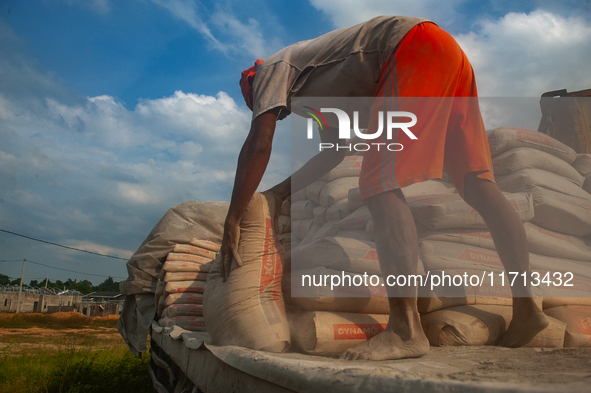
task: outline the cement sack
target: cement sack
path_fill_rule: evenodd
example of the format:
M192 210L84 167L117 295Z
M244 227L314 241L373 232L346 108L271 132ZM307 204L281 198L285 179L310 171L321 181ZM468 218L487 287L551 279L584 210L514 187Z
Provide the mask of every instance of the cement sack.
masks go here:
M341 178L348 177L359 177L361 170L363 160L363 156L346 156L340 164L323 176L320 180L328 182Z
M328 207L325 213L325 221L340 220L347 216L351 213L348 206L348 200L345 198L333 204L332 206Z
M317 195L317 200L311 196L316 197L316 194L309 195L311 200L323 206L328 207L341 200L347 198L349 190L359 186L359 177L344 177L332 181L325 184Z
M204 319L203 317L191 316L178 316L170 318L169 317L161 318L158 322L159 326L166 327L178 326L183 329L193 331L198 331L202 332L207 331Z
M304 238L308 233L314 224L314 219L308 218L309 219L297 220L293 220L291 226L291 232L293 237L300 240Z
M314 182L306 187L306 191L307 199L314 201L316 204L324 206L320 202L320 194L322 190L328 183L329 182L319 180ZM292 195L292 203L294 203L295 202Z
M312 224L309 229L305 236L301 241L300 245L303 245L311 243L315 238L316 233L318 232L321 227L315 223L313 221Z
M200 256L211 260L215 259L217 253L209 249L193 245L177 244L173 248L174 253L191 255ZM174 260L175 259L167 258L170 260Z
M559 266L553 269L539 269L535 265L531 267L531 279L532 285L537 285L536 290L544 299L544 308L549 308L562 305L588 305L591 298L591 278L583 276L569 270L571 268Z
M167 272L195 272L208 273L212 265L212 262L203 264L187 261L166 261L163 266L163 270Z
M340 220L333 220L335 221L330 221L319 227L317 231L313 233L310 239L305 239L308 241L302 244L308 244L325 237L336 236L340 230Z
M573 149L551 137L545 134L535 131L519 128L514 128L502 127L493 130L487 131L488 140L491 153L493 157L508 150L521 147L528 147L549 153L565 161L569 164L573 163L577 155Z
M572 165L580 174L584 176L591 175L591 154L579 154Z
M220 251L221 246L222 245L211 241L202 240L197 238L193 238L190 243L193 247L194 246L212 251L216 253Z
M193 254L185 254L179 253L173 252L175 253L169 253L167 257L168 262L169 261L183 261L204 264L209 263L213 261L213 259L211 258Z
M389 314L389 307L387 294L381 278L379 280L359 274L321 267L311 269L292 271L290 279L284 289L284 296L290 309L301 311L322 311L349 312L371 314Z
M528 241L529 251L536 254L552 257L591 262L591 242L585 240L576 236L567 235L552 231L538 226L530 222L526 222L524 225ZM496 250L491 234L487 231L475 229L466 229L458 228L432 231L420 224L417 224L417 229L419 240L432 240L463 244L492 250Z
M402 191L405 197L417 196L421 195L442 194L452 194L456 191L455 186L451 183L445 182L441 180L428 180L421 182L412 184L412 185L402 188Z
M435 346L482 345L494 345L509 325L512 317L512 306L480 305L478 306L461 306L444 309L421 316L421 321L426 335L431 345ZM566 323L550 318L549 326L536 335L526 347L562 348L564 344L564 338Z
M297 270L322 266L355 273L362 273L381 275L381 271L375 247L375 243L367 241L337 237L327 237L317 240L310 244L302 246L292 250L291 261L293 270Z
M305 188L302 189L292 194L290 198L291 202L292 203L303 200L308 199L307 193L307 189Z
M290 314L290 320L292 335L292 340L297 350L306 354L320 356L338 356L347 349L362 343L384 330L388 322L388 315L344 313L318 312L309 312Z
M414 218L418 222L433 230L449 228L486 228L486 224L478 212L469 205L457 194L438 194L432 195L409 197L407 200ZM522 193L503 193L515 209L519 217L523 222L528 221L534 217L533 201L530 195Z
M280 215L288 215L288 217L291 213L291 197L289 197L283 201L281 205L280 211Z
M339 224L341 230L345 230L366 229L367 223L371 218L371 214L367 206L364 205L341 220Z
M291 204L291 210L290 215L293 220L301 220L314 217L313 213L314 209L318 205L310 200L304 200L302 201L298 201Z
M165 298L164 302L165 306L169 306L175 304L203 304L203 294L193 293L178 293L174 294L170 294Z
M240 223L240 237L238 251L244 265L240 267L233 261L233 269L225 284L220 273L221 265L220 257L215 260L206 283L203 311L208 330L215 345L233 345L272 352L283 352L290 346L289 328L285 312L281 288L284 251L279 242L273 227L281 202L270 193L255 193L249 203Z
M186 281L196 281L194 280L202 281L206 281L208 276L208 272L167 272L164 278L165 282Z
M421 314L428 313L441 309L464 305L512 305L512 295L511 288L507 285L503 286L498 273L493 273L491 278L491 272L484 270L458 269L446 269L442 271L429 271L429 276L424 276L427 281L426 285L418 286L418 309ZM441 277L441 281L434 281L433 276ZM538 304L542 307L541 297Z
M180 316L198 316L203 317L203 310L202 305L188 304L175 304L168 306L164 310L162 316L172 318Z
M556 192L540 187L531 185L522 187L522 191L533 194L533 199L535 214L531 222L541 227L565 234L583 237L588 236L591 232L591 202L588 200L566 195L562 193Z
M279 215L277 221L276 228L276 232L279 234L291 233L291 223L292 221L290 216L286 215Z
M583 190L587 191L586 192L591 194L591 174L585 176L585 180L583 186Z
M314 216L314 223L320 226L323 226L326 222L325 215L327 208L322 206L317 206L319 207L314 208L313 212Z
M591 307L587 306L563 306L544 310L545 313L551 317L566 323L566 330L564 347L591 347Z
M365 204L361 198L361 195L359 187L349 189L347 201L348 199L348 206L350 211L352 212L364 206Z
M548 171L558 175L572 180L580 186L582 186L584 179L580 173L570 165L557 157L545 152L530 148L515 148L507 151L493 158L493 170L495 176L507 175L525 169L538 169Z
M364 230L347 230L343 231L338 231L337 236L344 238L348 238L355 239L363 241L374 241L372 235L366 231Z
M204 293L205 283L204 281L177 281L175 282L166 282L165 286L165 290L168 294L177 293Z
M529 248L530 252L545 256L581 261L591 262L591 241L582 238L577 236L563 234L544 228L529 222L524 224L528 240Z
M519 192L523 186L534 185L557 192L591 201L591 195L582 189L581 186L572 180L555 174L554 173L538 169L524 169L514 173L496 178L496 182L498 186L502 191L511 192Z

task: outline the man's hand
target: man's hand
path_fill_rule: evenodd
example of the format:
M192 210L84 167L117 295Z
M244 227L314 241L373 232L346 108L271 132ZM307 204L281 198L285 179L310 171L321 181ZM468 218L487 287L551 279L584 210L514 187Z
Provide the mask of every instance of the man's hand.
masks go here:
M221 273L224 283L228 278L232 268L232 263L233 259L236 259L238 266L242 266L242 262L238 251L238 247L240 236L240 228L238 224L229 223L227 220L224 226L224 233L220 250L221 264Z

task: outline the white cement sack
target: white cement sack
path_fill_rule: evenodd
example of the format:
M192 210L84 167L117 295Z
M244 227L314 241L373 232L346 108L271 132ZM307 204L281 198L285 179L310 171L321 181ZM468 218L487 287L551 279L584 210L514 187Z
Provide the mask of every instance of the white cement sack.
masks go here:
M203 317L203 312L202 305L190 304L175 304L168 306L164 310L162 316L172 318L182 316L198 316Z
M361 207L363 207L365 204L361 198L361 195L359 187L358 187L349 190L348 195L348 199L349 209L351 212L355 211Z
M164 302L165 306L169 306L175 304L203 304L203 294L193 293L177 293L175 294L170 294L165 298Z
M558 271L558 269L549 270L547 269L539 269L532 267L532 281L539 280L539 284L536 288L537 292L544 298L543 304L544 308L549 308L564 305L591 305L591 279L568 271Z
M323 226L326 222L325 214L327 209L326 207L322 206L318 206L313 210L314 218L314 223L320 226Z
M204 281L177 281L175 282L167 282L165 285L165 290L168 294L179 293L204 293L205 283Z
M389 307L387 295L382 278L379 278L322 267L310 269L291 271L291 279L288 288L284 288L284 296L288 305L293 309L301 311L323 311L350 312L370 314L389 314Z
M322 266L355 273L362 273L381 275L381 271L375 247L375 243L367 241L337 237L325 237L307 245L302 246L292 250L291 260L293 270L297 270Z
M322 312L309 312L290 314L290 322L293 342L297 349L305 354L321 356L338 356L347 349L366 341L384 330L388 322L388 315Z
M344 238L359 239L357 240L368 241L374 241L372 236L371 234L364 230L347 230L343 231L338 231L337 236Z
M501 127L493 130L487 131L489 146L493 157L513 148L526 147L537 149L554 155L570 164L574 162L577 154L573 149L543 133L526 129L518 128Z
M212 265L212 262L203 264L189 261L166 261L163 266L163 270L167 272L195 272L208 273Z
M165 282L184 281L188 281L192 280L205 281L207 280L208 272L167 272L164 278Z
M318 203L323 206L328 207L332 206L336 202L346 198L350 189L355 188L359 186L359 177L344 177L332 181L327 183L320 191L318 198ZM313 200L313 198L309 198Z
M585 180L583 186L583 191L584 189L587 193L591 194L591 174L585 176Z
M343 230L366 229L367 223L371 218L371 214L369 211L368 207L364 205L341 220L339 225L342 231Z
M314 217L313 211L317 204L310 200L304 200L302 201L298 201L291 204L291 211L290 215L293 220L300 220Z
M288 215L279 215L277 220L276 229L275 229L278 234L282 234L291 233L291 229L292 221L290 216Z
M174 253L183 254L189 254L199 256L201 256L205 258L209 258L211 260L215 259L217 253L208 249L199 246L180 244L176 244L173 249ZM175 259L168 258L168 260L173 260Z
M202 240L195 238L190 242L191 245L205 249L212 251L216 253L220 251L221 245L217 243L205 240Z
M340 178L347 177L359 177L361 170L363 160L363 156L346 156L340 164L336 167L323 176L320 180L329 182Z
M309 241L303 244L308 244L320 239L327 237L336 236L340 230L340 220L335 220L326 223L320 227L318 229L312 236Z
M584 180L581 174L569 164L555 156L539 150L524 147L509 150L493 158L493 169L495 176L507 175L525 169L538 169L551 172L574 181L581 187Z
M281 205L280 211L280 215L285 215L289 216L291 213L291 197L289 197L283 201Z
M512 306L479 305L477 306L461 306L444 309L421 316L422 325L431 345L435 346L460 345L493 345L506 330L512 318ZM537 334L525 347L563 348L564 338L566 324L553 318L549 318L550 322L549 326Z
M402 191L405 197L424 195L454 193L456 190L452 183L432 179L434 180L428 180L421 182L412 184L412 185L402 188Z
M564 347L591 347L591 307L587 306L580 306L572 305L552 308L544 310L545 313L551 317L566 323L566 330Z
M552 257L591 262L591 242L580 237L563 234L540 227L530 222L526 222L524 225L528 241L529 251L536 254ZM417 224L417 229L419 240L432 240L463 244L492 250L496 250L491 234L484 230L456 228L458 229L430 230L421 224Z
M315 240L317 232L318 232L321 227L320 226L313 222L310 228L305 236L302 240L300 244L301 245L309 244Z
M581 186L572 180L544 170L536 169L524 169L514 173L496 178L496 182L498 186L502 191L511 192L519 192L523 186L532 185L536 185L547 189L583 199L591 200L591 195L582 189Z
M572 165L581 175L586 176L591 174L591 154L579 154Z
M292 194L290 198L292 204L293 203L302 200L308 199L307 193L307 189L305 188L302 189Z
M170 318L169 317L161 318L158 322L159 326L166 327L178 326L186 330L195 331L207 331L203 317L193 316L178 316Z
M308 218L309 219L297 220L292 220L291 229L292 236L300 240L304 238L308 233L311 229L314 224L314 219Z
M574 260L591 262L591 241L572 235L567 235L543 228L529 222L524 224L528 240L529 248L530 252L545 256Z
M169 253L166 260L171 261L183 261L197 263L204 264L212 262L212 258L202 256L193 254L184 254L178 253L174 252L176 253Z
M320 194L322 190L322 189L329 183L324 181L318 180L307 186L306 191L307 199L311 200L317 204L325 206L324 205L320 203ZM295 201L292 195L292 203L296 202Z
M339 201L335 202L332 206L328 207L325 213L325 221L340 220L347 216L351 213L348 206L348 201L346 198Z
M407 199L412 213L415 220L432 230L450 228L486 228L486 224L478 212L469 205L457 194L438 194L432 195L410 197ZM522 193L503 193L515 209L519 217L523 222L528 221L534 217L533 201L530 195Z
M240 223L240 236L238 251L244 265L240 267L233 261L233 269L227 281L223 282L221 274L221 258L215 260L206 283L203 310L209 333L215 345L235 345L257 350L276 352L283 352L290 346L289 329L282 296L281 286L284 252L273 227L281 202L269 193L255 193L249 203Z
M591 202L586 199L579 198L560 193L536 186L529 186L522 187L522 191L530 193L533 195L535 214L531 221L541 227L565 234L583 237L588 236L591 232Z

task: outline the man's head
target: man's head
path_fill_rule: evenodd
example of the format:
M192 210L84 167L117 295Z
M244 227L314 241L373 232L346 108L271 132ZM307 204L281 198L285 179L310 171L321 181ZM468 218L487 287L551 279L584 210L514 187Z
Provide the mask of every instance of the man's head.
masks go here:
M245 102L252 112L253 109L253 94L252 87L253 81L257 71L258 66L263 63L264 60L258 59L253 66L247 69L242 72L240 82L239 82L241 89Z

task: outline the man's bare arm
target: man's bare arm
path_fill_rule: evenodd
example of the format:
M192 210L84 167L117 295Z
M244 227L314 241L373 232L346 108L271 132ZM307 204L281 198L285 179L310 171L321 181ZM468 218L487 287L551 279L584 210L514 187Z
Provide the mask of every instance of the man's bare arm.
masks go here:
M229 209L224 226L224 233L220 252L222 260L221 271L224 281L229 277L232 260L234 257L240 267L242 262L238 253L238 245L240 233L239 223L254 193L259 185L268 164L272 148L272 144L276 123L278 108L264 113L256 117L252 122L250 131L239 155L234 185Z

